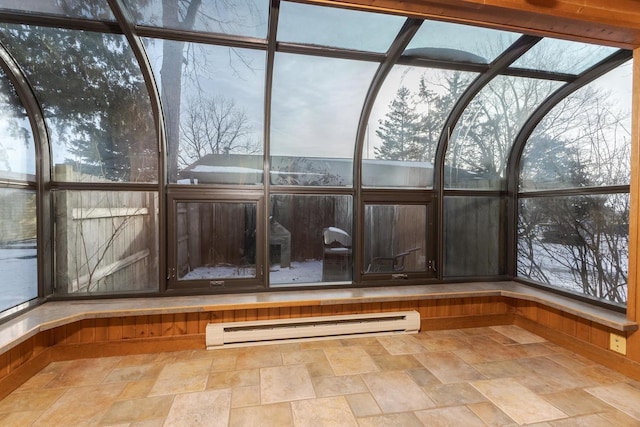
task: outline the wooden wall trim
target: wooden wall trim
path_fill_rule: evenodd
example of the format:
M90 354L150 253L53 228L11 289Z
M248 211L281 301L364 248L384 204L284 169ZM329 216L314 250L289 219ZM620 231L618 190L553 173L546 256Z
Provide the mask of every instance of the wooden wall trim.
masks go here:
M539 323L521 316L515 316L514 324L523 328L577 354L636 380L640 381L640 363L634 361L624 356L597 345L587 342L554 328L544 326Z
M501 296L470 296L449 298L339 304L320 306L300 306L251 309L222 310L200 313L180 313L114 317L110 318L85 319L42 332L8 351L0 354L0 398L7 395L51 362L87 358L174 351L205 348L205 329L208 322L219 322L281 318L290 318L342 314L384 312L416 309L420 314L422 331L516 324L568 349L640 381L640 361L633 355L626 357L608 350L608 336L613 330L597 323L537 302Z
M4 399L4 398L19 387L52 362L51 354L52 356L51 348L48 348L25 361L19 366L12 370L10 374L0 377L0 400Z
M637 309L640 305L638 287L640 280L640 251L638 246L640 242L640 125L640 48L634 50L633 75L632 120L631 155L630 205L629 224L629 254L628 281L627 316L629 320L638 321L640 314Z
M604 44L630 49L640 46L640 11L635 0L492 0L302 0L307 3L328 4L333 6L352 7L368 10L399 14L406 14L417 17L450 21L526 33L534 35L558 37L580 41Z

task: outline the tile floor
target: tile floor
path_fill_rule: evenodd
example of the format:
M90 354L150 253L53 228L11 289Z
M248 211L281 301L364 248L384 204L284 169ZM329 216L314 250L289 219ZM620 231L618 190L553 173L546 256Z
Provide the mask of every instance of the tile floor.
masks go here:
M323 341L207 351L202 350L91 359L52 363L0 403L0 426L10 426L284 426L522 426L640 426L640 383L574 354L516 326L498 327L426 332L418 334Z

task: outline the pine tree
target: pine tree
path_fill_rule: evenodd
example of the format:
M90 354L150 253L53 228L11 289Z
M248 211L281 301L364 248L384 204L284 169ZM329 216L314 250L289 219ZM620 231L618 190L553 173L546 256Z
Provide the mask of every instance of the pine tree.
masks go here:
M407 88L403 86L398 89L395 99L390 104L390 110L386 115L385 119L381 119L379 128L376 131L376 135L383 141L381 146L374 148L375 157L379 159L397 160L404 161L411 160L418 161L422 160L422 152L419 135L420 129L420 115L416 111L412 101L411 91Z

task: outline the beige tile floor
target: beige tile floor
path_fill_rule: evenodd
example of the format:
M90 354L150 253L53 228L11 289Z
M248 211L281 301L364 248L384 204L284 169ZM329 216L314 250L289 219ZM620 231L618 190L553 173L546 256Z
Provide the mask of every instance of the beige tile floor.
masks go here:
M523 425L546 426L640 426L640 383L574 354L516 326L425 332L415 335L402 335L286 344L235 349L203 350L91 359L52 363L0 403L0 426L279 426L510 426Z

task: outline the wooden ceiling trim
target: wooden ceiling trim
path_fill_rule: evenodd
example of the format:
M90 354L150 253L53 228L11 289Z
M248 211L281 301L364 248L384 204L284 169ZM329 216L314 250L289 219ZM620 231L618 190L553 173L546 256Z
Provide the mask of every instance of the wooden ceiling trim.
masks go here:
M301 0L306 3L329 4L334 6L364 9L431 19L444 20L507 30L541 36L549 36L580 41L610 45L616 47L632 49L640 46L640 2L636 0L454 0Z

